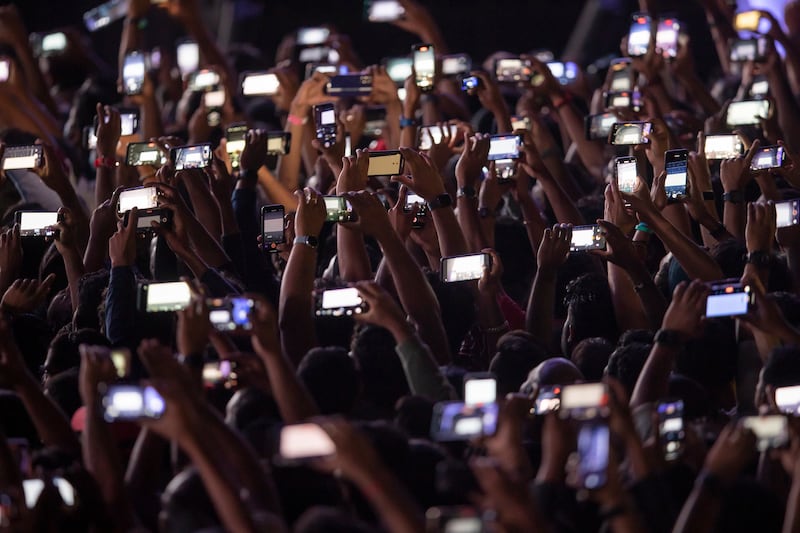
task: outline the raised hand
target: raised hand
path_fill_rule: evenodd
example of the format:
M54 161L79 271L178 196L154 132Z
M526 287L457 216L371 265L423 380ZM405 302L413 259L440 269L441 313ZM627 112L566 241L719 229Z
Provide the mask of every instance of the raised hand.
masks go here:
M748 252L763 252L768 253L772 251L776 229L776 212L774 204L770 202L769 204L757 203L749 203L747 207L747 222L745 230L745 239Z
M404 157L406 164L411 172L411 177L407 176L393 176L391 180L406 186L429 202L433 201L436 197L446 192L443 179L439 172L428 157L412 149L400 147L400 151Z
M348 157L340 159L342 167L336 185L336 194L341 195L349 192L365 190L367 187L369 163L369 151L366 149L357 149L355 157Z
M202 354L209 341L211 326L209 319L209 313L204 294L195 286L192 291L192 300L186 308L177 312L176 347L183 356Z
M481 177L482 168L486 165L487 161L490 142L490 136L478 133L474 135L468 135L465 139L464 148L455 167L455 173L457 181L459 187L470 187L475 188Z
M590 253L597 255L618 266L629 272L641 264L639 257L632 243L624 233L617 226L610 222L605 220L597 220L597 224L602 228L605 234L607 247L606 250L592 250Z
M367 311L355 316L356 320L386 328L390 331L394 331L399 328L407 326L406 318L406 314L388 292L383 289L375 281L359 281L356 286L362 298L367 304Z
M5 290L17 277L22 265L23 253L20 235L19 225L15 224L12 228L0 233L0 290Z
M737 191L743 191L746 185L752 180L753 176L750 167L753 158L760 146L760 140L755 140L744 155L733 159L728 159L721 162L720 169L720 179L726 192Z
M127 266L132 266L136 258L136 230L138 222L138 209L134 207L128 214L128 223L126 227L122 220L118 221L117 230L110 238L108 243L109 255L112 267Z
M298 201L298 206L295 218L295 234L298 236L319 236L326 218L326 211L324 201L319 193L313 189L306 187L303 191L299 190L294 193Z
M97 103L96 107L96 111L98 119L97 138L97 147L96 149L98 157L107 158L116 158L117 147L121 136L121 129L120 114L115 107Z
M267 136L265 131L261 130L248 130L246 138L246 143L240 157L240 167L243 172L250 170L255 172L265 163L267 156L266 143L267 145Z
M357 226L366 234L371 235L380 240L394 233L394 232L387 213L377 196L367 191L362 191L358 192L350 192L347 197L358 216Z
M539 269L545 269L552 272L558 269L566 260L569 254L572 235L572 225L568 224L557 224L552 227L545 230L542 240L537 253L537 263Z
M502 279L504 270L502 262L496 251L487 247L481 251L490 254L491 258L491 265L487 267L485 266L481 277L478 282L478 287L480 291L496 295L503 292Z
M709 291L708 285L696 280L690 283L682 282L677 285L673 293L672 301L663 318L662 329L678 332L685 339L695 338L701 331L700 327L705 311L706 301Z
M12 283L3 296L0 302L0 309L13 314L17 314L30 313L44 303L55 280L55 274L50 274L42 282L32 279L18 279Z

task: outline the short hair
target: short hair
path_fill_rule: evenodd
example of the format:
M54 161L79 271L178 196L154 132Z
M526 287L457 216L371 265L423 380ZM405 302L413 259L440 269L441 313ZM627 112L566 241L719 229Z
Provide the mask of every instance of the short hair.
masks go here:
M391 417L394 411L395 404L401 398L411 393L402 363L395 351L396 343L391 333L384 328L370 325L357 327L351 345L351 355L356 361L361 376L364 400L370 403L387 417Z
M51 376L72 368L80 366L80 357L79 348L81 344L94 345L110 347L110 343L106 337L97 331L92 329L87 328L71 331L66 327L54 337L51 343L46 363L45 371Z
M625 388L629 398L632 394L639 376L651 350L652 346L648 344L638 343L634 342L626 345L617 347L610 355L606 372L610 376L616 378Z
M737 371L738 347L735 336L734 321L729 319L714 319L705 321L705 326L700 336L687 342L684 350L678 353L675 364L675 371L693 379L710 390L716 386L731 382L735 378Z
M587 381L598 381L602 380L609 358L614 349L614 345L607 339L600 337L592 337L580 341L573 349L570 356L570 360L575 364L584 376Z
M776 387L790 386L800 384L800 346L794 345L788 346L780 346L773 349L770 353L762 370L761 379L764 384Z
M474 324L477 316L473 294L471 290L461 284L455 283L441 283L438 273L428 272L426 276L437 298L440 307L441 317L452 355L457 354L467 334Z
M498 339L496 352L490 363L489 370L495 374L497 381L497 392L499 398L509 393L518 391L532 369L548 358L548 354L529 332L516 330L505 334Z
M307 388L322 414L349 414L354 407L361 388L361 379L353 360L343 348L333 346L313 348L303 357L297 369L297 375Z

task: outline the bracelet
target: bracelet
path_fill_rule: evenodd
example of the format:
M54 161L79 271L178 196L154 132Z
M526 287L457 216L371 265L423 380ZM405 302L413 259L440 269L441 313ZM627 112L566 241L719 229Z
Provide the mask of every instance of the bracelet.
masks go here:
M510 329L509 323L506 319L503 323L497 326L484 329L484 333L491 334L499 333L506 330Z
M738 190L733 190L723 194L723 201L728 202L732 204L740 204L744 202L744 195L742 191Z
M401 128L410 127L415 127L419 125L419 123L415 118L411 118L401 117L399 122Z
M709 229L709 233L714 239L719 240L726 232L727 231L724 225L725 224L719 223L714 229L710 230Z
M96 169L103 168L107 168L112 169L119 165L118 164L115 157L105 157L99 156L94 160L94 165Z
M644 222L640 222L633 228L637 231L640 231L645 233L652 234L653 230L648 227Z
M769 268L772 262L772 257L769 252L761 251L756 250L747 254L747 263L752 264L758 268Z
M709 191L703 191L702 194L702 199L708 201L717 199L716 198L716 197L713 190Z
M309 121L308 116L302 117L296 115L290 114L287 117L287 122L292 125L299 126L305 125Z
M474 187L470 186L465 186L463 187L459 187L457 193L457 198L461 198L463 197L469 199L474 199L477 195Z
M678 349L682 349L685 343L680 333L674 330L663 329L659 329L654 336L654 343L660 344L667 348Z
M550 99L554 109L558 110L566 105L570 104L572 100L572 96L569 92L563 91L561 94L561 99L557 101L553 99Z

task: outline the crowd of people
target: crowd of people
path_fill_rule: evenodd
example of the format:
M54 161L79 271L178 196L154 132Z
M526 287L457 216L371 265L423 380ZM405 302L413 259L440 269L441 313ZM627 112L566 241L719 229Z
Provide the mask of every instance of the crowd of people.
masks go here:
M440 531L445 533L543 531L800 531L800 319L800 165L800 2L785 3L786 31L770 12L738 12L725 0L701 0L720 61L701 75L694 66L691 43L676 14L661 17L643 0L616 59L588 70L541 50L497 52L478 65L447 47L440 25L418 1L374 2L372 15L407 31L419 42L407 58L365 67L348 37L331 26L287 30L274 59L245 46L222 48L204 24L196 0L128 0L120 28L119 67L108 70L77 27L29 35L14 5L0 7L0 212L0 529L12 531ZM149 44L165 24L184 33L183 50Z

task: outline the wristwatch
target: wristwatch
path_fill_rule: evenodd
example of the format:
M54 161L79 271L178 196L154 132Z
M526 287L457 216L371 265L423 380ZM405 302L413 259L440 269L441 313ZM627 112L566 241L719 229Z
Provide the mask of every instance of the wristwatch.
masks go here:
M431 211L439 208L452 206L452 199L450 195L446 192L437 196L432 200L428 202L428 206Z
M733 190L723 194L723 201L728 202L734 204L740 204L744 202L744 193L739 190Z
M756 250L747 254L747 263L752 264L758 268L767 268L771 265L772 261L772 257L769 252L761 251Z
M304 245L308 246L313 249L317 249L319 242L317 236L296 236L293 242L294 245Z
M474 187L470 186L465 186L459 188L457 192L457 198L465 197L471 199L476 197L476 191Z
M665 329L659 329L654 337L654 343L657 343L669 348L678 349L682 349L685 343L681 335L678 331Z

